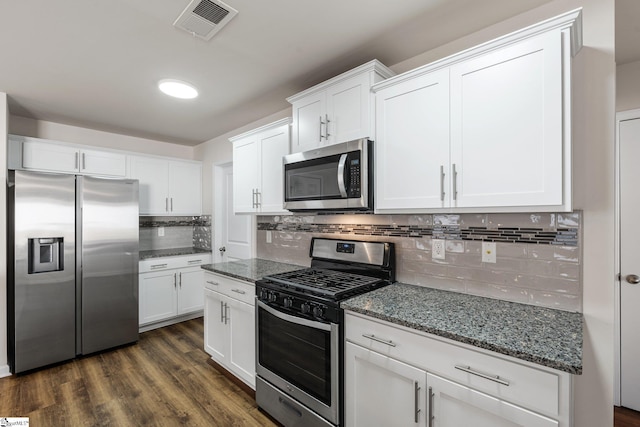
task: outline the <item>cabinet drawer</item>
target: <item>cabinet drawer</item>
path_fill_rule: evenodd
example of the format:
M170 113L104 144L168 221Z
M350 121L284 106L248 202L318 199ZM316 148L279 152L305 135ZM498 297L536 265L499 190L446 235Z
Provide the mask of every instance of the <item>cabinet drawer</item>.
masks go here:
M540 369L504 359L496 353L471 349L428 334L403 328L381 321L363 317L347 312L345 325L346 339L352 342L452 380L469 387L546 414L556 417L559 413L559 401L560 375L554 371Z
M208 272L205 272L205 288L219 292L229 297L251 305L255 305L255 286L251 283L234 279L229 277Z
M201 253L203 254L177 256L171 257L162 257L143 260L139 262L139 273L143 273L148 272L179 268L194 267L210 263L211 259L211 255L208 253Z

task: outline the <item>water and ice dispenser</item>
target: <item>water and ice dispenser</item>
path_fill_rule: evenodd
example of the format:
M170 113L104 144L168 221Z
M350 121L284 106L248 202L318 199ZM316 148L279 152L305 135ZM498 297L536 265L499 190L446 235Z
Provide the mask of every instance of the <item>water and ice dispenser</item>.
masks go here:
M60 271L64 270L63 260L64 254L62 237L55 237L53 238L32 238L28 239L28 273L30 274L47 272Z

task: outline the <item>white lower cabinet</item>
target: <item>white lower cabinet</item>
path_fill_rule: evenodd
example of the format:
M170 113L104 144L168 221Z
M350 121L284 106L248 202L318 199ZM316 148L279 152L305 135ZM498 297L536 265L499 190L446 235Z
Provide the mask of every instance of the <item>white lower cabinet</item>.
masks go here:
M255 292L253 284L213 273L205 272L204 341L205 351L211 355L212 359L255 390L255 309L254 298Z
M199 265L209 263L211 259L211 254L203 254L198 256L167 258L160 258L142 261L140 265L139 284L139 323L141 331L148 330L174 323L201 315L204 305L203 287L204 277L204 272Z
M414 367L347 341L346 346L346 425L354 427L385 426L427 426L426 417L426 401L425 397L427 373L423 370Z
M432 427L457 427L462 426L487 427L511 427L516 426L539 427L559 427L559 422L543 416L495 397L478 391L468 387L431 374L427 374L427 398L429 407L428 416L432 417Z
M347 311L345 315L345 333L347 342L345 348L345 416L349 427L378 425L444 427L474 426L479 427L525 426L538 427L569 427L573 425L572 378L570 374L501 355Z

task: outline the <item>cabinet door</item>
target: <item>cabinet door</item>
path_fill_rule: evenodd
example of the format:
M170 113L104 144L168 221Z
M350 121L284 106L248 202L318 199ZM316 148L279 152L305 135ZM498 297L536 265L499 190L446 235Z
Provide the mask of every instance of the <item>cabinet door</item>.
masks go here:
M80 172L84 174L121 177L126 177L126 156L123 154L93 150L86 150L82 149L80 153L80 159L79 164L80 168Z
M234 142L233 147L233 204L235 213L252 213L256 211L255 203L256 199L255 193L258 189L258 135L251 136ZM275 165L270 166L275 168Z
M562 36L559 29L531 39L452 66L451 71L451 160L457 176L452 187L454 207L500 207L536 205L561 205L563 201L563 90Z
M351 343L347 341L345 357L345 382L346 386L345 401L346 425L353 427L388 426L427 426L426 411L426 372L383 355Z
M206 289L204 291L205 297L204 320L204 339L205 351L217 362L224 364L228 351L228 331L229 329L225 323L225 305L226 297L219 293Z
M376 152L376 210L403 211L418 212L423 209L449 207L448 183L450 179L449 166L449 80L448 68L385 88L376 93L376 132L377 140L374 144Z
M284 195L284 181L283 162L282 157L289 153L289 147L290 137L289 125L283 125L271 131L260 134L260 174L261 178L260 182L259 199L260 212L264 214L284 213L288 211L283 209Z
M45 171L77 173L79 165L79 151L77 148L39 141L32 141L26 140L22 146L23 154L22 163L22 167L26 169L33 169Z
M177 278L174 270L160 272L139 274L139 324L141 325L170 318L177 315Z
M427 374L428 391L434 395L429 399L432 405L429 409L429 415L433 416L433 427L457 427L462 426L487 427L515 427L519 426L536 427L558 427L558 422L491 396L431 374Z
M226 300L228 307L229 349L227 362L231 371L245 382L255 388L255 306L230 298Z
M144 157L130 156L130 174L132 179L139 179L140 214L154 214L165 215L169 213L168 186L168 161L159 159Z
M176 215L200 215L202 211L201 201L202 197L201 191L202 179L202 168L200 164L188 162L170 161L168 170L169 188L168 192L169 200L169 213Z
M372 138L370 123L370 101L371 97L369 75L365 73L328 87L326 96L327 104L327 115L330 121L328 128L328 143L333 144L363 138Z
M204 271L199 268L195 269L183 269L178 272L178 314L183 314L192 312L202 310L204 305Z
M293 119L292 133L291 152L294 153L309 150L318 147L327 143L325 136L326 134L326 95L324 91L320 91L309 95L308 96L293 103L292 107Z

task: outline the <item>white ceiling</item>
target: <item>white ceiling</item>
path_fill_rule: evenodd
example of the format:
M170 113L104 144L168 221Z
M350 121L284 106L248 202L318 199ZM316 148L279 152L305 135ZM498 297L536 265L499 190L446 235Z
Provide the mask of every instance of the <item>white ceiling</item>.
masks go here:
M313 2L284 0L226 0L240 13L207 43L171 26L190 0L30 0L0 2L0 51L2 55L0 90L8 94L11 114L187 145L195 145L288 107L285 98L342 72L375 58L389 66L535 7L550 0L404 0L397 2L386 0L326 0ZM173 100L157 91L156 82L163 78L178 78L198 86L201 95L195 100ZM637 0L617 0L637 9ZM638 20L630 22L637 37Z

